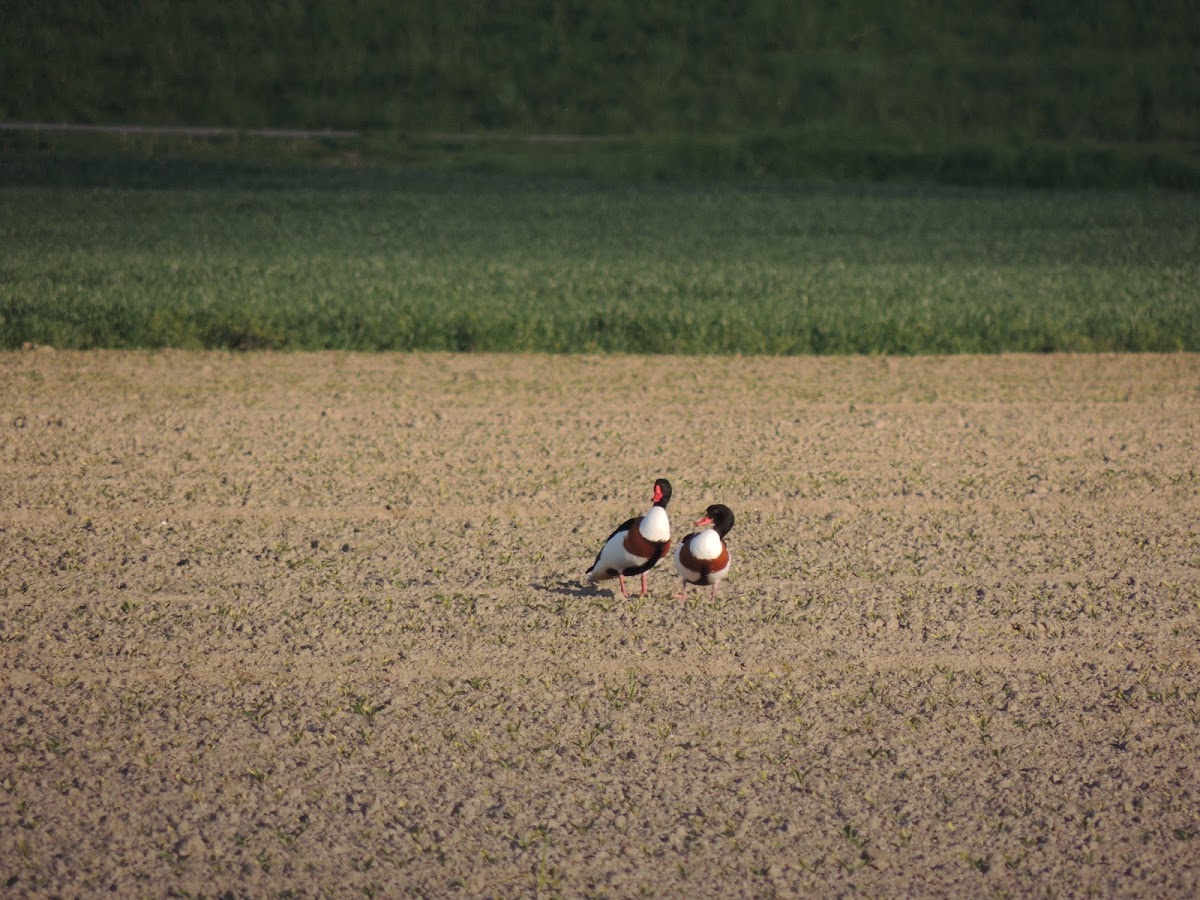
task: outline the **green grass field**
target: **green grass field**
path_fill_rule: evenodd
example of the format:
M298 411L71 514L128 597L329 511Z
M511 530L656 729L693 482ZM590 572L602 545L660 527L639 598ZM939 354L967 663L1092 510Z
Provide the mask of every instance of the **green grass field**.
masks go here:
M215 347L232 348L783 354L1047 351L1200 351L1200 194L1157 191L1079 192L892 184L875 186L756 180L715 184L387 170L305 164L110 160L19 156L0 158L0 347L46 344L62 347Z

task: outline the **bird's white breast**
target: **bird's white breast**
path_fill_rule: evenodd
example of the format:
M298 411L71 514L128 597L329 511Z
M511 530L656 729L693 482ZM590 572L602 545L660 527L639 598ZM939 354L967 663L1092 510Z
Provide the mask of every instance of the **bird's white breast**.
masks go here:
M643 537L652 542L659 543L669 540L670 536L670 525L666 510L659 506L653 506L642 519L639 529Z
M720 537L714 529L707 529L698 533L696 537L690 542L690 548L692 555L699 559L707 560L717 558L722 552L722 543Z

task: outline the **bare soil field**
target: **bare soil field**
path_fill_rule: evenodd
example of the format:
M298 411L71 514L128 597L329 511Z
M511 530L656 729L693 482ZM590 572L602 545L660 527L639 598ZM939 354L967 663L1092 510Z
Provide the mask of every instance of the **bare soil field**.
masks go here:
M1188 355L810 359L60 352L0 353L0 882L11 896L667 896L1196 896L1200 881L1200 358ZM732 569L714 601L697 589L683 602L668 564L651 571L647 598L581 586L581 577L612 528L647 509L656 476L673 482L669 512L677 541L711 502L733 507Z

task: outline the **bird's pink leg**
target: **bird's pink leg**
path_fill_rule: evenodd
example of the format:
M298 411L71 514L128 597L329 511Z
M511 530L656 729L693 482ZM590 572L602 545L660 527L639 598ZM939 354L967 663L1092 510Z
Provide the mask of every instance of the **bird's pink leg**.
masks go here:
M643 572L641 575L641 596L646 596L648 591L647 580L647 573Z
M687 590L688 584L686 580L681 580L681 591L677 596L676 594L676 599L682 600L686 600L687 596Z
M710 602L715 600L716 595L719 582L714 582L712 590L710 597Z
M622 574L618 574L618 578L621 596L628 598L628 594L625 587L624 578Z

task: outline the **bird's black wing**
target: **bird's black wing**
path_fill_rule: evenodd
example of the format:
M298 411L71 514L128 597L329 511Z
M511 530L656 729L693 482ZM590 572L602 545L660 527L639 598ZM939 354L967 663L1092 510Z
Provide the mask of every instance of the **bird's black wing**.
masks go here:
M604 540L593 564L587 571L590 573L598 563L604 547L615 536L623 530L631 530L636 527L640 521L641 516L628 519L620 525Z

